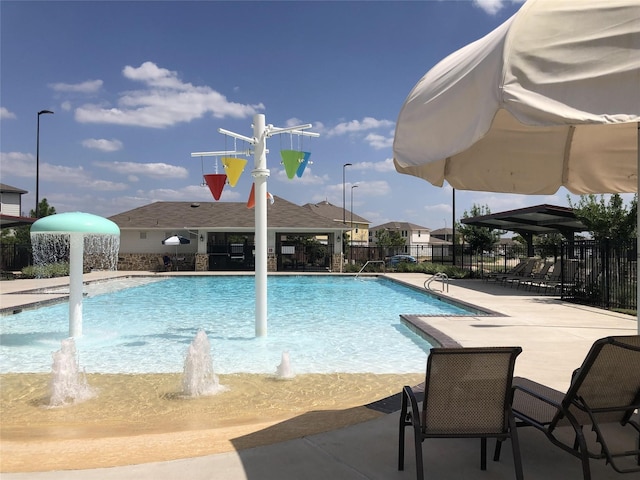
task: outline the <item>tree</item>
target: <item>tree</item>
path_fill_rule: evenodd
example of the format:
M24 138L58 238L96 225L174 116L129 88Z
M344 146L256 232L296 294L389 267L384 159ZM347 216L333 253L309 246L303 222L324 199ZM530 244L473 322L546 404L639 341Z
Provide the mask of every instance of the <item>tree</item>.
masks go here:
M589 230L594 239L599 240L606 238L624 240L630 240L636 237L637 223L636 219L637 211L637 193L628 207L624 205L622 197L618 194L612 194L607 203L604 195L598 196L592 194L580 196L579 201L575 206L568 195L568 202L578 219L582 221Z
M51 215L56 214L55 207L49 205L47 199L43 198L38 205L38 218L43 218ZM30 217L35 218L35 210L30 210Z
M557 233L552 233L536 235L534 236L533 241L534 245L539 248L541 258L554 257L554 261L556 260L559 252L559 246L562 242L564 238L561 234L556 232Z
M458 223L456 228L462 235L465 242L469 244L473 252L477 253L487 250L491 250L499 240L500 235L504 232L487 227L482 227ZM489 215L491 212L488 206L481 206L474 204L469 212L464 211L462 218L471 218L479 216Z
M407 243L399 231L393 230L383 229L385 230L377 230L375 235L377 245L384 248L397 247L403 246Z

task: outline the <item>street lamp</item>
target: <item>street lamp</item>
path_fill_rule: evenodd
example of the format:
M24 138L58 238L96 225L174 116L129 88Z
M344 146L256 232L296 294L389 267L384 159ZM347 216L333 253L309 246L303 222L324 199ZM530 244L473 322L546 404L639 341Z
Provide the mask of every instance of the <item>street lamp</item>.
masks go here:
M353 165L350 163L345 163L343 166L343 224L346 224L345 211L346 206L345 203L345 171L346 167L351 166Z
M39 125L40 115L45 114L54 114L54 112L49 110L42 110L37 113L37 139L36 162L36 190L35 194L36 198L35 214L35 218L39 218L39 210L38 212L39 206Z
M351 227L350 234L350 246L352 247L353 245L353 235L354 231L353 224L353 190L359 186L357 184L351 186L351 193L350 214L350 229ZM350 256L352 259L352 249L351 247L350 250Z

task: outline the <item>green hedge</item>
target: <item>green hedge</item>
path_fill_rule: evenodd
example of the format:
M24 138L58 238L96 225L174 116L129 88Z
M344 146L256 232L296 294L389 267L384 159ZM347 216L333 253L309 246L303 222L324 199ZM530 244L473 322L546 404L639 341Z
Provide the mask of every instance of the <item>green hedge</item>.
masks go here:
M69 263L56 263L54 264L31 266L24 267L21 271L23 278L49 278L60 277L69 275Z

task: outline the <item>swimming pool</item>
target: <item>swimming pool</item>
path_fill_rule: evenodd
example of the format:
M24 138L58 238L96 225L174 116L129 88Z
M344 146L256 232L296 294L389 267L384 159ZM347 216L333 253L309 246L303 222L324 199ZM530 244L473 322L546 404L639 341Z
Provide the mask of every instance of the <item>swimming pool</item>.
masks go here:
M215 373L274 373L284 351L289 352L294 373L410 373L423 371L430 344L400 323L399 314L458 315L478 314L383 278L358 278L321 275L315 276L269 276L268 281L268 336L255 338L255 285L253 276L176 277L110 292L104 285L95 288L83 302L83 336L76 340L80 366L90 373L162 373L181 372L188 347L199 329L204 329L210 339ZM64 303L0 317L0 373L48 372L51 368L51 354L60 348L60 342L68 336L68 305Z

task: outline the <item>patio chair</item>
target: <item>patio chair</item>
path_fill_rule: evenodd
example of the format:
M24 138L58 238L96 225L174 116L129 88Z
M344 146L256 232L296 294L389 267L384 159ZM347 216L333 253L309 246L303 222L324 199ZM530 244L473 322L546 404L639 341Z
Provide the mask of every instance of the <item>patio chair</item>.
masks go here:
M498 280L504 285L511 285L511 287L518 285L520 281L528 279L533 275L534 270L538 263L538 259L532 257L527 260L525 267L520 271L513 275L506 275Z
M530 289L537 288L540 293L544 288L545 294L549 290L555 291L557 285L561 284L562 276L562 266L560 262L555 262L544 277L532 280L529 285Z
M519 263L509 270L505 272L491 272L485 277L485 281L497 281L505 277L512 275L516 275L524 269L528 262L528 260L522 259Z
M530 380L516 377L514 381L513 413L519 426L532 426L542 431L553 444L581 459L584 480L591 480L590 459L604 459L618 473L640 472L639 449L640 424L632 418L636 409L640 408L640 335L602 338L596 341L588 353L581 367L574 372L571 385L565 394ZM627 433L631 433L629 446L624 440Z
M404 459L405 427L413 427L417 478L422 480L424 476L422 442L428 438L481 438L481 469L486 471L486 458L487 438L496 438L499 443L511 438L516 476L518 480L523 478L516 425L510 407L513 372L516 358L523 350L519 347L480 347L476 348L433 348L428 358L421 413L414 391L408 385L403 388L399 426L399 446L398 469L404 470Z
M544 262L541 268L537 271L533 271L529 277L525 277L515 280L518 290L522 286L530 290L536 284L548 278L550 270L551 270L555 262Z

